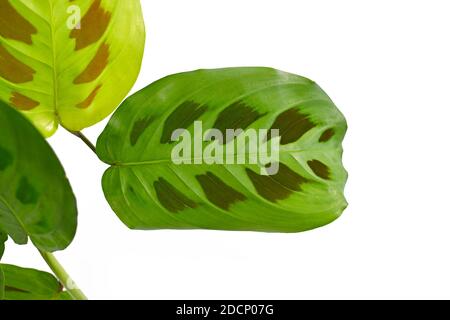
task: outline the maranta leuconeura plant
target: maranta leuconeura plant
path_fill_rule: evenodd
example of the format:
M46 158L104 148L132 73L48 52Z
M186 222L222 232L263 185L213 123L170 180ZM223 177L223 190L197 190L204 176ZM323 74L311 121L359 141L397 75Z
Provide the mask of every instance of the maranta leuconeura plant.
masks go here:
M97 148L100 159L112 165L103 177L103 188L108 201L125 224L132 228L145 229L172 228L183 229L196 228L290 232L303 231L327 224L337 218L346 206L343 190L347 175L341 163L342 148L341 143L346 131L345 119L325 93L313 82L302 77L267 68L231 68L218 70L203 70L170 76L151 85L127 99L116 112L98 141ZM177 148L170 135L179 128L188 130L184 139L194 138L198 129L195 123L202 124L203 137L209 129L217 129L224 137L227 130L246 130L229 141L192 141L201 145L202 154L194 155L195 146L188 142L184 151L191 149L191 155L181 155L180 163L174 163L173 153ZM252 134L258 135L263 129L277 129L279 133L276 156L267 154L271 143L259 140L251 146L248 140L240 149L246 161L258 149L256 163L248 161L238 164L237 157L230 157L230 147L235 150L239 140ZM274 175L261 174L261 165L272 165L278 170Z
M71 131L78 131L99 122L111 113L128 93L135 81L139 72L144 46L145 36L143 19L139 0L0 0L0 99L9 103L15 108L22 111L46 137L50 136L56 131L59 124ZM78 9L81 19L76 21Z
M55 274L0 263L0 299L86 299L51 253L67 247L75 237L77 222L76 200L61 164L45 138L51 136L59 125L82 137L81 130L95 124L109 115L120 105L93 148L100 160L111 166L104 174L102 184L105 196L114 212L130 229L204 229L273 232L301 232L326 225L340 216L347 205L344 195L347 174L342 163L342 143L347 127L345 118L322 89L312 81L296 75L268 68L234 68L198 71L176 74L157 81L121 102L134 84L140 69L145 40L144 24L139 0L0 0L0 143L0 260L8 239L18 244L25 244L30 240Z
M64 170L57 157L49 145L36 128L20 113L4 103L0 101L0 261L4 250L4 244L9 237L17 244L24 245L30 240L46 260L53 261L52 265L64 286L68 289L70 281L64 276L65 272L59 267L50 252L65 249L72 241L75 235L77 224L77 210L75 197ZM46 299L61 298L62 286L54 286L54 281L48 281L51 277L47 274L33 270L0 264L0 298L13 299ZM83 298L81 292L75 288L71 288L73 298ZM50 290L51 296L40 287Z

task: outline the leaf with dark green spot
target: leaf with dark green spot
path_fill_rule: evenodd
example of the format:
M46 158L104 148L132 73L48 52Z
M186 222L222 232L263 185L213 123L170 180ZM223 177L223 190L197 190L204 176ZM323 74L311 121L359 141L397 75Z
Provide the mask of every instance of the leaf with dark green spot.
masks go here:
M188 198L180 191L175 188L163 178L161 178L157 181L155 181L154 186L159 202L168 210L174 213L182 211L186 208L194 208L197 206L195 202Z
M141 135L151 123L153 121L152 117L148 117L150 118L139 120L134 123L132 131L130 135L130 142L132 146L136 145Z
M347 128L345 119L324 91L312 81L299 76L267 68L232 68L216 70L204 70L173 75L156 82L127 99L113 116L97 143L98 154L103 161L111 165L103 177L104 193L112 208L128 227L138 229L186 229L199 228L229 230L247 230L277 232L297 232L319 227L331 222L341 215L347 204L343 193L347 175L342 163L342 142ZM260 147L279 144L279 159L259 159L258 165L250 161L256 150L250 141L252 130L278 130L279 136L274 132L258 138ZM199 120L203 126L204 141L196 142L188 141L182 149L175 138L183 139L200 135ZM238 161L240 156L230 154L233 149L247 161ZM173 162L172 154L180 155L179 161ZM201 146L200 154L194 152L196 146ZM238 130L228 137L228 130Z
M1 287L1 277L3 273L3 298L0 294L0 299L9 300L72 300L66 291L63 291L63 287L53 275L49 273L32 269L23 268L16 266L5 264L0 264L0 289Z
M0 228L18 244L26 244L29 238L39 248L45 251L53 251L65 249L74 238L77 222L77 216L76 201L62 166L52 149L42 136L25 117L4 103L0 102L0 165L0 218Z
M173 132L177 129L185 129L189 127L192 123L200 118L206 111L207 107L193 101L185 101L178 107L165 119L163 133L160 141L162 144L167 143L172 143L171 138Z
M10 154L7 150L0 147L0 171L4 171L5 170L12 164L13 160L11 153Z

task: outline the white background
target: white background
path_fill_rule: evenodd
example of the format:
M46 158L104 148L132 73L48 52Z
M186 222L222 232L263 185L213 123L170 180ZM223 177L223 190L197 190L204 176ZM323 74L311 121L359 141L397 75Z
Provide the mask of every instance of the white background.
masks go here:
M163 231L149 232L129 231L117 218L104 199L100 183L105 166L80 142L61 129L50 141L63 163L77 195L79 207L79 227L76 239L68 251L56 254L91 299L219 299L408 298L450 298L450 237L449 178L450 154L449 103L450 81L450 1L378 0L313 0L270 0L143 0L143 5L148 34L143 69L134 91L168 74L202 68L237 66L270 66L311 78L321 85L347 117L349 130L345 143L345 165L350 175L346 192L350 206L339 220L321 229L300 234L278 234L196 231ZM32 247L18 247L8 244L6 262L49 270ZM103 122L85 132L94 141L107 122Z

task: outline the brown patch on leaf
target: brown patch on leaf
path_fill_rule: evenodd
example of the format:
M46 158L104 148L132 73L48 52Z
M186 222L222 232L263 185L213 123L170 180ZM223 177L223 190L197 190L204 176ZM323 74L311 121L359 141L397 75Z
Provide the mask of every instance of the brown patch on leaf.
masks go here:
M210 172L205 173L207 174L196 176L206 196L210 202L219 207L225 210L229 210L230 206L238 202L244 201L247 199L246 196L226 184L218 177Z
M227 130L243 130L247 129L250 125L268 113L260 113L255 109L242 101L239 101L234 103L222 111L219 115L213 127L221 131L224 137L226 137ZM225 143L230 141L224 141Z
M104 70L108 64L109 54L109 44L103 43L92 60L83 72L74 80L74 84L80 84L92 82L98 78Z
M73 29L69 37L76 40L76 45L75 50L80 50L87 47L101 39L107 28L110 22L111 17L111 13L104 10L101 6L101 0L95 0L87 12L81 20L79 29Z
M97 95L101 87L101 85L98 85L85 100L77 105L77 108L83 109L87 109L93 102Z
M295 192L301 191L301 186L309 181L282 163L279 163L279 170L277 174L270 176L260 175L249 169L246 169L247 174L259 195L272 202L276 202L279 200L283 200L287 198Z
M306 133L310 130L315 127L315 124L309 120L308 116L301 113L297 107L288 110L279 115L275 121L271 129L278 129L281 140L281 144L284 145L292 143L296 141L302 137Z
M13 92L11 97L10 100L11 104L21 111L29 111L37 107L40 103L38 102L17 92Z
M335 130L332 128L325 131L324 131L319 140L321 143L327 142L332 139L335 134Z
M23 42L27 44L32 44L32 35L37 33L37 29L27 20L21 15L17 11L10 3L8 0L0 0L0 36L5 37L3 38L11 39Z
M313 171L317 176L323 179L328 180L330 179L330 171L327 165L318 160L310 160L312 161L308 161L308 165Z
M35 71L31 68L20 61L12 55L0 44L0 76L8 81L18 84L32 81L34 77Z

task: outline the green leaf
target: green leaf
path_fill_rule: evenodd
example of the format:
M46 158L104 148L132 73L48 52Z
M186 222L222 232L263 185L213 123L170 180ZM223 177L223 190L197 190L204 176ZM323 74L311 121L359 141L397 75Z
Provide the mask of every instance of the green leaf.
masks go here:
M5 248L5 244L8 238L7 234L4 232L0 230L0 262L2 258L4 253Z
M65 249L73 239L76 231L77 219L76 201L62 166L52 149L31 123L26 120L22 115L2 102L0 102L0 229L4 231L18 244L26 244L29 238L40 249L46 251L53 251Z
M71 300L66 291L63 291L63 287L53 275L49 273L32 269L28 269L6 264L0 264L0 271L3 271L4 277L4 294L2 299L7 300Z
M60 124L70 130L77 131L99 122L111 113L128 93L135 81L140 69L145 39L144 24L139 0L0 0L0 99L20 110L31 120L46 137L51 136Z
M216 70L203 70L170 76L154 83L126 100L116 112L100 137L97 146L100 158L111 166L103 176L103 189L109 204L127 226L136 229L191 229L195 228L279 232L299 232L322 226L338 218L347 205L343 193L347 175L342 165L342 142L347 128L345 119L330 99L314 82L299 76L267 68L233 68ZM219 135L228 129L241 129L246 131L237 138L228 142L225 147L237 145L235 154L245 156L245 164L235 164L238 157L225 149ZM252 132L259 134L264 129L278 129L279 133L260 138L256 148L249 140L240 145L236 142ZM181 144L171 141L172 135L179 128L189 129L182 139L197 136L195 140L186 142L183 153L179 149ZM202 124L204 135L211 128L217 128L215 142L196 142L203 139L198 123ZM276 145L279 141L279 158L265 159L264 146ZM172 154L179 151L185 164L174 163ZM265 171L265 165L279 166L269 177ZM201 146L200 151L188 153L189 146L193 151L196 144ZM258 165L249 160L259 152Z

